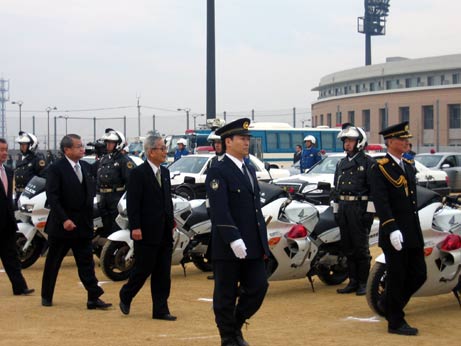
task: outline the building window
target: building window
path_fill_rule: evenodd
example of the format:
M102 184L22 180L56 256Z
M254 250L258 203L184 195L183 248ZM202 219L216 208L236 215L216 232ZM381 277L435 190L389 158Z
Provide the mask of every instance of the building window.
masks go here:
M320 116L320 125L324 125L324 116L322 113Z
M453 105L448 105L449 123L449 125L450 129L461 128L461 119L460 108L460 104L451 104Z
M338 111L336 114L336 126L341 126L342 124L342 112Z
M446 84L445 83L445 75L442 75L440 76L441 84L442 85Z
M368 132L370 131L370 110L368 109L362 111L362 122L364 130Z
M355 124L355 112L353 111L349 111L348 114L348 121L353 124Z
M409 107L399 107L399 116L400 122L409 121L410 119L410 114Z
M331 113L327 113L327 124L325 124L329 127L332 127L332 117Z
M391 80L387 80L386 83L386 90L390 90L392 86L392 82Z
M459 73L454 73L452 76L452 83L454 84L458 84L459 82Z
M417 86L421 86L421 78L419 77L417 77Z
M381 108L380 107L379 112L380 130L382 130L388 127L388 115L385 108Z
M411 86L411 78L406 78L405 81L405 88L410 88Z
M370 87L370 91L375 91L375 83L374 82L370 82L369 87Z
M348 91L347 86L344 86L343 90L343 94L346 95L348 94Z
M427 85L429 86L433 86L434 84L434 77L432 76L428 76L427 79Z
M360 93L360 88L358 84L356 84L355 87L355 91L356 93Z
M434 129L434 117L433 106L431 105L427 106L423 106L422 108L423 118L423 125L425 130L429 130Z

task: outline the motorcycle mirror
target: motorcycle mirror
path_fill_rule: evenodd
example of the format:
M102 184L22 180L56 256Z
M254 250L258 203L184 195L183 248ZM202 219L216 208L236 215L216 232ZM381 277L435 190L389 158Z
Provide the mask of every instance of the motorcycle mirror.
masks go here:
M327 182L318 182L317 187L318 189L323 190L330 191L331 189L331 184Z

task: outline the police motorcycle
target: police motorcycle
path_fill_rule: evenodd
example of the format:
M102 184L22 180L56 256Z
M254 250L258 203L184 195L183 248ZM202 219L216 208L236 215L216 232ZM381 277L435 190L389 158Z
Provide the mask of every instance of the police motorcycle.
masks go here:
M20 221L17 223L18 229L16 233L16 244L22 268L27 268L34 264L38 259L40 255L45 253L47 249L47 236L44 230L50 210L47 201L45 189L46 185L46 179L35 175L29 182L20 196L18 202L18 209L15 213L15 218ZM93 223L96 237L99 231L103 226L101 218L98 215L97 205L95 200ZM93 247L94 253L99 256L102 247Z
M314 290L312 277L316 275L324 283L328 285L337 285L346 280L348 276L346 257L340 251L340 231L334 219L333 209L331 206L321 205L319 201L310 198L303 194L298 193L290 195L278 186L260 182L261 194L261 201L263 205L262 212L267 224L268 241L271 254L267 261L266 269L269 280L288 280L306 277ZM369 240L370 245L377 244L378 228L378 223L376 220L372 227ZM330 183L319 182L315 189L330 190Z
M430 190L417 186L418 202L418 213L424 240L424 252L427 269L427 280L414 295L414 297L431 296L453 292L461 307L461 301L459 295L461 291L461 205L459 197L447 197L443 203L441 196ZM387 273L385 255L381 254L377 258L370 272L367 284L366 300L370 308L379 315L384 316L382 301L386 288L386 277Z
M182 264L185 274L185 264L191 262L199 269L203 271L211 271L212 268L209 256L209 244L211 237L211 222L208 215L204 199L189 200L181 196L173 195L173 210L175 223L175 227L173 235L173 244L172 265ZM111 234L103 247L100 258L102 271L109 278L114 281L126 280L129 276L134 264L134 241L131 239L126 206L126 192L120 200L118 204L118 208L119 214L115 220L121 229Z

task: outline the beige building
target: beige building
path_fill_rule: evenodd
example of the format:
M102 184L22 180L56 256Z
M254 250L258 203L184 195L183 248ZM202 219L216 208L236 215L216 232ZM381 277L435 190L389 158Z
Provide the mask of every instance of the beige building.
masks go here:
M412 141L415 152L426 152L433 147L438 151L461 150L461 54L418 59L390 58L383 64L371 65L334 73L321 78L320 83L313 91L319 91L318 100L312 103L312 126L326 125L334 128L345 122L350 122L365 129L369 137L369 143L383 143L379 133L383 128L396 123L408 120L414 137Z

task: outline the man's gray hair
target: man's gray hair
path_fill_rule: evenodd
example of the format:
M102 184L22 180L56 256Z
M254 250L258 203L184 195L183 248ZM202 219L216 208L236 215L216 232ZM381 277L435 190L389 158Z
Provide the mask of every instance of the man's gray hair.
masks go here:
M155 135L149 135L145 138L144 143L144 152L146 153L151 149L156 147L156 142L159 140L163 141L162 142L162 146L164 143L163 139L161 136Z

